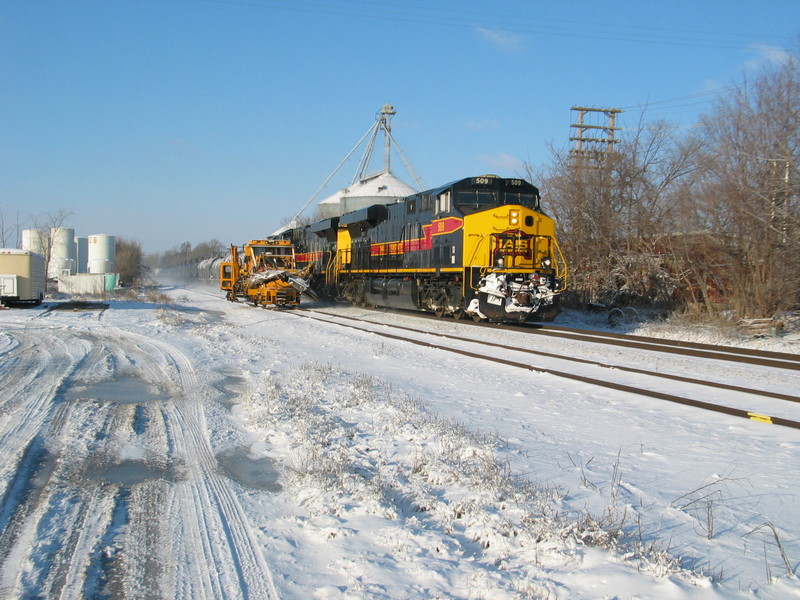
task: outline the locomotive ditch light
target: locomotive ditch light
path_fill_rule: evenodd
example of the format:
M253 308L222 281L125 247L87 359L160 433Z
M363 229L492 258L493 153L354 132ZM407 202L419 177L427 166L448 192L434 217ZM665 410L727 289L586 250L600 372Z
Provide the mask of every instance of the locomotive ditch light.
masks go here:
M544 257L542 260L542 265L548 268L552 265L550 257Z

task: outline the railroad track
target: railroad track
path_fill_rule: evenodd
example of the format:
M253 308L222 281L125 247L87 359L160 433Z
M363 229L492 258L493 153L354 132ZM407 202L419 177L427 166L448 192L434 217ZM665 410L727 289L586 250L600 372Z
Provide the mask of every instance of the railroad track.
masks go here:
M539 326L529 326L524 329L536 334L590 342L595 341L606 344L682 355L691 357L724 360L774 368L800 370L800 355L744 348L720 346L677 340L673 340L597 331L573 329L548 324Z
M762 422L800 429L800 420L770 415L763 412L682 396L657 389L649 389L609 379L612 372L630 373L638 376L691 386L700 386L708 396L708 388L739 394L746 398L770 399L793 404L800 403L800 397L794 395L719 382L702 380L682 375L659 372L514 346L490 341L469 339L462 336L398 325L377 322L373 320L310 309L299 309L288 314L362 331L388 338L454 353L471 358L547 374L592 385ZM710 346L699 348L669 341L662 347L659 340L639 338L626 345L618 334L610 336L595 332L582 332L588 335L572 335L571 331L561 330L559 334L576 340L610 343L636 349L739 363L762 367L796 370L800 367L796 356L777 353L767 353L775 356L760 356L763 353ZM510 357L519 355L582 364L597 372L597 376L583 375L567 370L533 364L529 361ZM506 353L509 357L487 354L486 347ZM430 337L453 341L452 345L430 341ZM424 337L411 337L396 332L404 332ZM478 347L467 350L464 345Z
M606 388L762 422L800 429L800 420L783 416L774 416L763 410L750 410L683 396L659 390L648 389L624 383L609 381L607 376L590 377L567 370L557 369L490 355L482 351L473 351L401 335L386 330L406 331L410 333L477 345L481 347L586 365L610 373L615 371L708 389L717 389L761 400L766 398L796 405L800 402L800 396L720 382L614 364L482 340L472 340L456 335L388 323L316 309L302 307L285 313L310 318L370 333L387 338L455 353L464 356L564 378ZM555 337L575 341L609 345L698 359L720 361L726 363L800 371L800 356L791 354L644 337L588 330L579 330L548 324L509 325L481 323L465 320L459 324ZM429 318L438 322L443 321L430 314L413 312L414 318ZM386 310L374 309L376 315L386 314ZM405 311L387 311L402 315ZM383 331L373 328L382 327Z
M697 358L706 358L729 361L773 368L780 368L800 371L800 355L794 354L743 348L722 346L678 340L663 339L601 331L570 328L547 323L504 324L504 323L475 322L469 319L458 321L466 326L487 327L496 330L520 332L585 342L598 343L636 349L649 350ZM381 314L386 313L407 314L418 318L442 321L431 313L374 308L365 310L373 310Z
M516 332L525 332L531 334L594 343L666 353L695 358L704 358L767 367L800 371L800 355L771 351L714 345L687 341L647 337L603 331L579 329L541 323L505 324L484 322L474 322L468 318L457 322L463 325ZM437 322L444 321L431 313L367 307L361 309L378 314L404 314L419 319L427 319ZM301 307L297 310L310 310L346 319L354 319L345 315ZM219 294L193 288L193 292L219 299ZM456 323L453 319L444 322Z

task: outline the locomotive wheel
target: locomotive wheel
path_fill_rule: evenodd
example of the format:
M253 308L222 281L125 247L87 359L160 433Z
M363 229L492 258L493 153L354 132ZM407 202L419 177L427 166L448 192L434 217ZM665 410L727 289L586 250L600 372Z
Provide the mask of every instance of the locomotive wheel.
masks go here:
M472 317L474 322L481 322L482 318L481 316L476 313L473 313Z
M463 307L458 307L452 314L453 318L456 320L460 320L464 317L465 313Z
M437 300L437 304L434 310L434 314L439 318L443 318L445 316L447 307L446 304L447 299L445 295L441 295Z

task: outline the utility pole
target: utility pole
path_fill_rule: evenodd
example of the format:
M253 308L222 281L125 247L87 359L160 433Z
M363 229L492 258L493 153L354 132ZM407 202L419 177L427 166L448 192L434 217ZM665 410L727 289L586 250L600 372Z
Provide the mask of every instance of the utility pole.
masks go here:
M570 152L570 156L576 160L591 159L599 162L613 154L615 145L618 141L615 134L620 128L616 126L616 115L624 111L614 108L594 108L574 106L570 109L577 113L576 120L570 127L577 130L577 134L570 137L570 141L575 142L575 146ZM586 118L590 117L600 115L605 116L605 122L600 125Z

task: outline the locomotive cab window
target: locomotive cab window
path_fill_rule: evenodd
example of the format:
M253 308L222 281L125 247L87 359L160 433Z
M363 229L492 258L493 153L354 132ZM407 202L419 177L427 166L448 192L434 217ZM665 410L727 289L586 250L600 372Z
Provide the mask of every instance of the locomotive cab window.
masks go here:
M498 205L498 200L497 193L489 190L463 190L457 192L457 204L464 207L481 208L496 206Z
M450 190L438 195L436 199L436 207L435 211L437 214L444 213L449 213L451 209L451 201Z
M529 193L514 193L506 192L505 204L518 204L531 209L538 210L539 208L539 197Z

